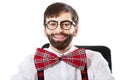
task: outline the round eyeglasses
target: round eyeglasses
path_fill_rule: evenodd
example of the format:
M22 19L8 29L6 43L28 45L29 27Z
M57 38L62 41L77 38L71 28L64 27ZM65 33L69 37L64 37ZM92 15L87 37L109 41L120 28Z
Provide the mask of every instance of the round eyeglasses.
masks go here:
M67 20L59 22L54 20L51 20L46 23L46 27L51 30L55 30L58 26L59 24L61 28L65 30L67 30L71 29L72 26L74 26L76 25L72 23L74 22Z

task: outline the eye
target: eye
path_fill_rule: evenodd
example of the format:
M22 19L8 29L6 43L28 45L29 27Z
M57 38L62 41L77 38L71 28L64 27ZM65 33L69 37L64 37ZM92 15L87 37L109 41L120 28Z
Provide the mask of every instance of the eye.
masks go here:
M70 26L70 23L65 23L64 26Z
M49 26L57 26L57 23L53 22L48 23Z
M67 27L72 25L71 24L70 22L69 22L64 22L62 25Z

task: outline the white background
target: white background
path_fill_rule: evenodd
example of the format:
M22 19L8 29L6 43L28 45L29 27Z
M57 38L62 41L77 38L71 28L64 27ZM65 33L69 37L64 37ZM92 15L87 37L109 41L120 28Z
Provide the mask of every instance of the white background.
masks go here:
M119 0L0 0L0 80L10 80L10 79L18 70L18 65L24 60L27 55L35 53L36 47L41 47L44 43L48 42L46 37L44 36L43 27L43 13L46 7L53 2L60 1L65 2L71 5L76 9L78 13L80 18L79 29L79 34L74 40L74 44L83 45L103 45L107 46L111 49L112 53L113 74L116 80L119 80L120 76L119 77L120 71L120 52L119 48L120 44L120 35L119 37L120 31L120 4Z

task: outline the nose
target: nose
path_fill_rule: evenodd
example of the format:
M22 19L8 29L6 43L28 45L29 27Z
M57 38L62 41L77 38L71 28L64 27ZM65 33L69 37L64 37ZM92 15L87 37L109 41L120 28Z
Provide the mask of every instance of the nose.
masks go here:
M63 30L59 24L58 23L58 27L54 30L57 32L62 32Z

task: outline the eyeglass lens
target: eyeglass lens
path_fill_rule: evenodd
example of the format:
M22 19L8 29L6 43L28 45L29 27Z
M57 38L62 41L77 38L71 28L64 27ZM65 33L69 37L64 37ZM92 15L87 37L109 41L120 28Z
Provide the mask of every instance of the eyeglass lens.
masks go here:
M61 20L60 24L57 22L59 21L50 20L52 21L50 21L46 24L48 29L54 30L55 29L59 26L58 25L60 25L60 27L66 30L69 30L73 24L73 22L68 20L62 21Z

